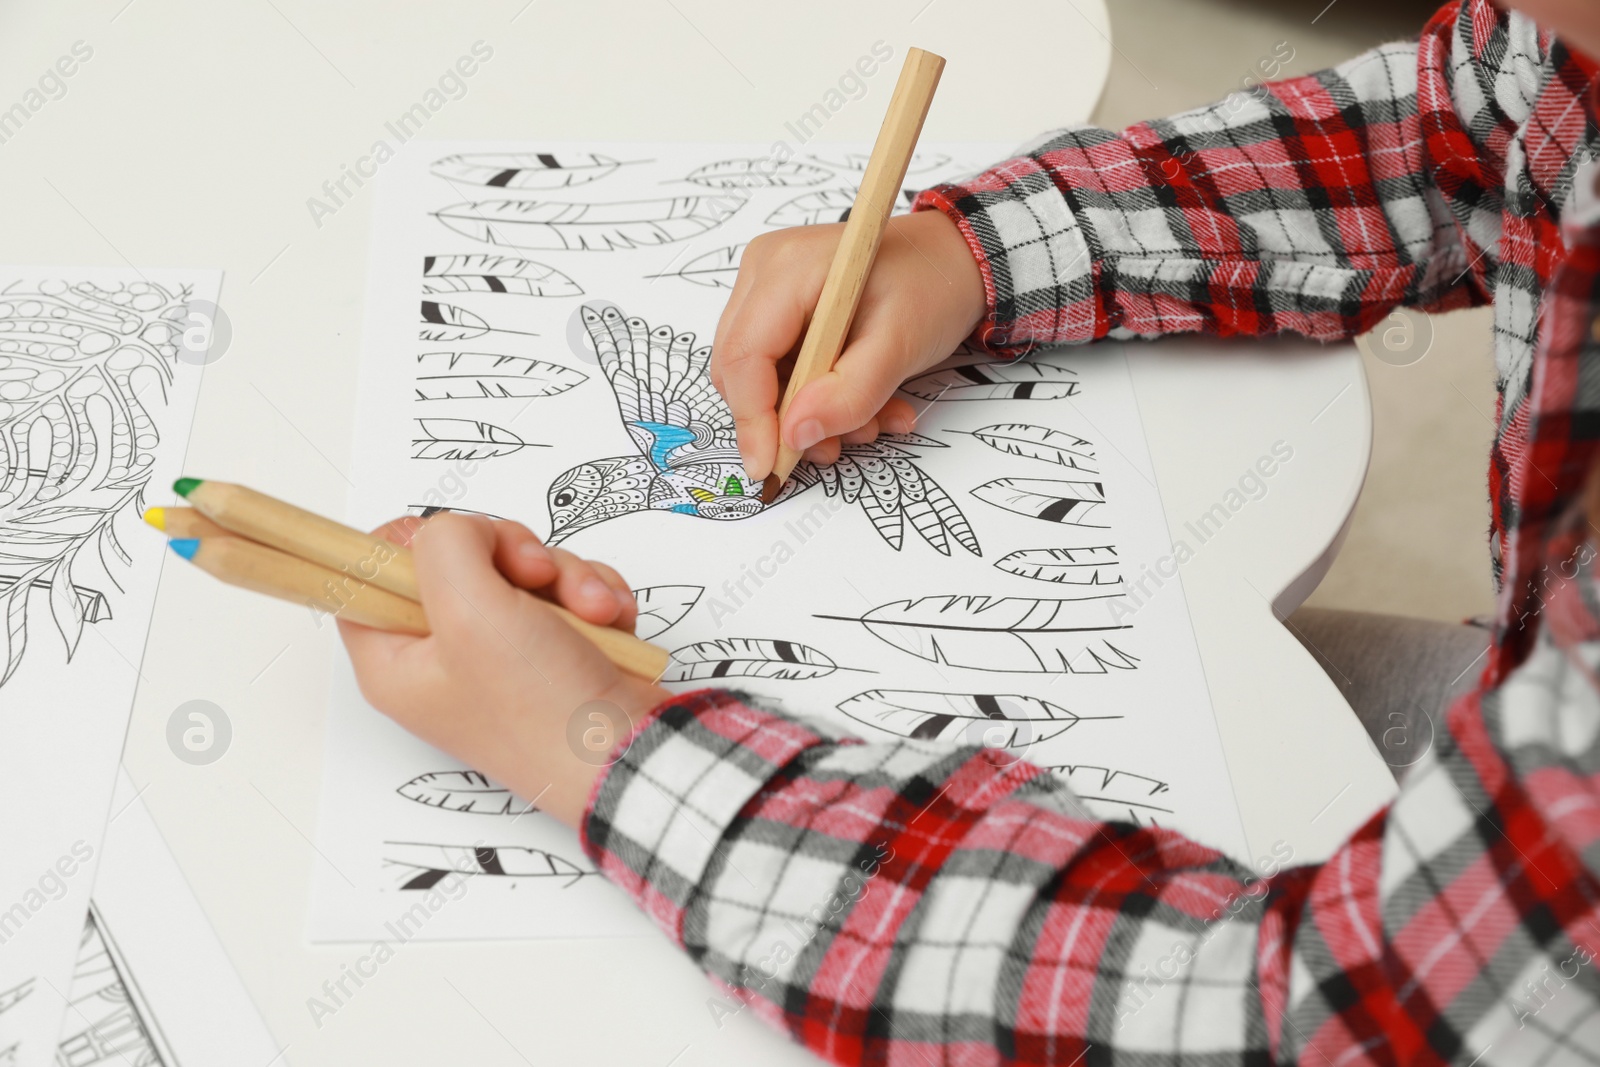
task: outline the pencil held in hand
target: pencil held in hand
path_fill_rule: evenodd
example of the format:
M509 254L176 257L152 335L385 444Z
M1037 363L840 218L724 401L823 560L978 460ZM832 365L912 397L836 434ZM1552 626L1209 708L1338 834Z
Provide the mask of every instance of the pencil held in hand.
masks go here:
M173 538L168 544L174 552L199 568L229 584L288 601L306 604L357 623L393 632L426 635L430 631L421 605L378 587L255 542L236 536L211 536L199 538Z
M423 635L429 632L418 592L413 559L409 549L348 527L241 486L183 477L173 487L196 508L151 509L145 517L156 528L191 534L174 540L174 550L225 582L306 605L376 628ZM598 648L621 669L652 682L662 677L670 658L666 651L620 630L587 622L556 603L543 601L549 609Z

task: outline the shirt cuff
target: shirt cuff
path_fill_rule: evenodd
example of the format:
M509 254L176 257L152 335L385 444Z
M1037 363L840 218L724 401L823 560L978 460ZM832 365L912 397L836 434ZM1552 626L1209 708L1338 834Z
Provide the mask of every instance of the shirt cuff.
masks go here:
M773 775L805 749L829 739L795 720L751 707L735 691L708 689L675 696L655 708L611 754L612 762L596 780L581 827L582 848L605 876L629 894L649 917L678 944L683 944L683 916L692 894L714 860L728 828Z
M1024 156L1000 164L964 183L940 185L922 192L913 203L912 211L941 210L956 223L976 260L983 278L988 312L968 341L986 350L1016 357L1044 345L1088 342L1106 333L1106 317L1096 290L1094 261L1085 232L1053 174L1032 157Z

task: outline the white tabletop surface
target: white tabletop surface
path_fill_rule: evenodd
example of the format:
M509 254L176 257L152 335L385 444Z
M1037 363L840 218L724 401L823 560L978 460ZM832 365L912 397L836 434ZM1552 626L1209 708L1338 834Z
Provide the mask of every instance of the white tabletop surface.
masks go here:
M0 110L80 40L94 55L0 150L0 259L15 263L222 267L232 346L206 373L189 466L338 515L346 490L371 189L316 224L306 206L479 40L494 50L465 91L429 118L423 137L774 140L878 40L936 50L950 61L924 134L928 139L1021 139L1090 114L1112 54L1103 0L996 0L978 16L950 0L760 6L726 0L488 0L432 4L293 0L14 0L0 9ZM209 612L211 585L198 571L166 567L124 760L292 1064L563 1063L695 1064L813 1062L741 1015L719 1028L705 1006L710 986L660 939L406 945L333 1016L314 1024L306 1002L365 949L356 945L311 947L303 936L319 781L325 694L334 641L301 610L267 605L225 625ZM1388 775L1331 684L1271 615L1307 590L1348 516L1367 464L1371 411L1355 349L1232 348L1181 341L1135 354L1135 381L1175 539L1280 439L1295 456L1182 570L1238 798L1256 854L1286 840L1304 860L1322 855L1388 795ZM201 697L222 706L234 726L232 749L209 767L182 764L165 748L165 721L177 704ZM869 139L893 81L882 76L829 120L826 139Z

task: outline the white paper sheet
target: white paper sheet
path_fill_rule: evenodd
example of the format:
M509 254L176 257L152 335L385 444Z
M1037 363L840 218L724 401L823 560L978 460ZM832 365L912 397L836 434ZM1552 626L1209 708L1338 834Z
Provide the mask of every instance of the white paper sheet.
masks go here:
M180 474L210 334L205 320L190 313L219 296L220 272L77 268L0 268L0 614L6 622L0 646L0 748L0 895L0 1058L8 1049L21 1067L50 1063L85 915L165 550L164 541L140 523L143 499Z
M57 1063L81 1067L267 1067L283 1059L131 780L120 773L88 916L81 933L64 1023L57 1044Z
M914 438L886 450L861 449L819 483L760 512L736 462L726 417L694 354L709 343L744 241L785 224L836 220L849 204L868 146L806 145L790 160L773 160L770 145L538 145L411 143L383 166L373 232L351 520L364 527L420 507L451 507L516 518L578 552L613 563L640 589L646 636L676 652L677 689L733 684L872 739L911 735L1009 745L1062 772L1103 816L1173 825L1244 859L1245 844L1201 670L1125 362L1115 346L1045 353L1006 367L969 351L906 387L922 415ZM571 833L509 799L363 705L347 671L334 683L318 844L335 865L318 870L311 927L316 940L371 939L452 859L479 870L472 894L437 911L417 937L591 936L642 931L644 924L590 868ZM921 188L1003 157L1002 145L924 145L907 183ZM1117 595L1137 580L1143 596Z

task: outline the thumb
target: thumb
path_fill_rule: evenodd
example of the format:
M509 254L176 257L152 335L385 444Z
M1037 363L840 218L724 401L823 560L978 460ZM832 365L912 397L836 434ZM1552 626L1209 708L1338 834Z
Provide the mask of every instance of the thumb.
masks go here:
M494 557L497 539L492 521L484 517L444 513L435 515L417 531L412 541L420 596L433 633L447 639L453 634L473 634L495 625L494 620L507 618L516 608L519 593L496 568Z
M910 369L900 348L879 334L858 339L848 345L831 371L801 389L785 414L781 430L784 443L802 453L825 439L841 436L868 424L892 396Z

